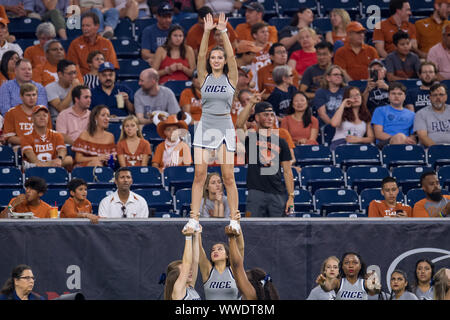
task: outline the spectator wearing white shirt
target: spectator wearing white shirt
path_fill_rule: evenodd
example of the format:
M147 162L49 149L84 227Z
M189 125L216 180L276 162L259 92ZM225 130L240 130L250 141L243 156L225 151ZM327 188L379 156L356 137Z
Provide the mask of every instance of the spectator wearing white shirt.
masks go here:
M118 189L113 193L100 201L98 216L104 218L148 218L149 214L148 206L146 200L141 196L131 191L130 188L133 182L132 176L130 171L127 167L122 167L115 172L115 183Z
M11 50L17 52L17 53L21 58L23 55L23 51L19 45L12 43L8 42L7 39L9 35L8 30L8 25L7 27L8 22L3 18L0 18L0 61L4 53Z

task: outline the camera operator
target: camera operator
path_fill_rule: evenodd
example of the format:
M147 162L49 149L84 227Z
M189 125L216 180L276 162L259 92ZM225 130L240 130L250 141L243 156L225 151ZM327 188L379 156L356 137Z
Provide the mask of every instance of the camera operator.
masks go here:
M385 79L386 75L386 69L382 61L375 58L369 65L369 77L366 88L363 93L363 98L371 114L374 112L375 108L389 104L388 93L388 85Z

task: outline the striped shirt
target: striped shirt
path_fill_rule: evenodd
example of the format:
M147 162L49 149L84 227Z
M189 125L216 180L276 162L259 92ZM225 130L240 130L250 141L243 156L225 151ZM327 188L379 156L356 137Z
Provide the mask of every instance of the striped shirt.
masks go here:
M22 104L22 101L20 97L20 86L15 78L14 80L10 80L4 83L0 88L0 111L2 115L5 115L7 111L15 106ZM37 105L43 105L48 106L47 94L44 87L40 84L33 81L29 82L33 84L38 88L38 94Z

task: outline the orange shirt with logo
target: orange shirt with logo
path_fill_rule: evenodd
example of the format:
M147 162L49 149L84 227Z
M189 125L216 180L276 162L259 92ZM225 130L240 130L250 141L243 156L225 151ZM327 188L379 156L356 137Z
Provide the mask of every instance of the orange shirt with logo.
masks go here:
M40 83L45 87L47 85L53 82L57 81L58 77L57 70L57 66L53 65L48 62L43 63L45 64L40 65L33 69L33 81ZM81 84L83 83L83 78L81 74L81 72L78 66L76 66L77 76L77 77Z
M38 66L46 63L47 62L45 53L43 47L39 44L28 47L28 48L25 49L24 54L24 58L28 59L31 62L33 69Z
M261 51L257 52L255 57L253 61L254 64L255 62L256 67L256 71L258 71L265 66L271 64L270 53L269 55L269 50L272 45L272 43L270 42L268 42ZM260 89L259 86L258 89Z
M31 212L33 213L35 217L40 218L50 218L50 210L52 207L48 204L42 200L39 200L39 205L35 206L31 206L26 200L14 208L14 212L22 213ZM17 197L13 197L9 203L10 206L13 203L16 198Z
M251 27L249 23L245 22L245 23L238 24L236 27L236 33L238 34L238 38L239 40L243 40L254 41L254 39L252 36L251 31ZM275 26L268 25L269 37L269 42L274 43L278 42L278 32Z
M92 205L90 201L86 199L81 203L75 202L75 201L72 197L68 199L67 199L61 209L60 214L60 218L76 218L78 217L77 213L92 213Z
M373 35L373 41L374 43L378 41L384 41L384 48L387 53L389 53L395 50L395 46L393 42L393 35L400 30L401 30L409 34L410 39L416 39L416 30L415 25L409 22L403 21L400 27L397 24L392 16L380 22L380 28L375 28Z
M10 109L5 115L3 131L4 135L8 138L8 137L17 136L22 139L24 135L31 132L33 128L33 123L31 118L31 114L29 115L24 111L21 104ZM51 117L48 117L48 128L52 129Z
M138 146L134 154L129 151L127 143L125 139L118 142L116 147L117 149L117 155L124 155L125 160L127 166L142 166L143 155L149 155L151 158L151 147L149 142L143 138L141 138Z
M338 49L335 54L334 63L344 69L353 80L364 80L369 78L368 67L371 61L375 59L379 58L379 56L376 49L369 45L363 44L360 50L357 54L353 51L348 41L344 46Z
M189 30L186 36L186 44L190 46L195 50L199 50L204 31L203 27L202 27L197 23L196 22ZM230 23L227 23L227 29L229 37L231 43L233 43L238 37L236 32ZM210 32L210 36L208 42L209 46L215 46L216 42L214 38L214 32Z
M441 42L442 38L442 31L444 26L450 22L449 20L444 20L439 24L431 17L427 17L429 18L422 19L415 22L415 26L417 35L418 49L426 53L435 45L440 42Z
M201 93L199 90L195 90L199 98L197 99L194 95L191 88L185 88L181 93L179 103L180 107L183 107L185 105L190 105L190 114L193 120L195 121L199 121L201 117L202 112Z
M57 151L60 149L64 149L66 148L62 134L48 128L44 136L40 136L34 129L30 134L25 135L21 142L21 147L24 158L24 160L28 160L26 158L25 151L32 150L36 156L40 161L50 161L57 158Z
M370 204L369 203L368 213L368 217L387 217L396 216L396 210L401 210L406 212L408 217L412 217L412 208L408 205L406 205L400 202L396 202L396 206L392 208L392 207L388 206L384 200L380 201L381 200L372 200Z

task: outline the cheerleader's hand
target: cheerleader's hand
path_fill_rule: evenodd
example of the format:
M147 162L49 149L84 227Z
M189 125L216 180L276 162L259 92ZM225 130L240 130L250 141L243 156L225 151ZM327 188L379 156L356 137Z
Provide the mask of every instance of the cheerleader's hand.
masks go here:
M220 31L225 30L227 27L228 20L225 15L225 13L221 12L223 13L220 13L218 22L216 28Z
M214 22L213 20L213 16L211 14L207 14L205 18L203 19L204 21L204 29L205 31L209 31L213 30L217 26Z

